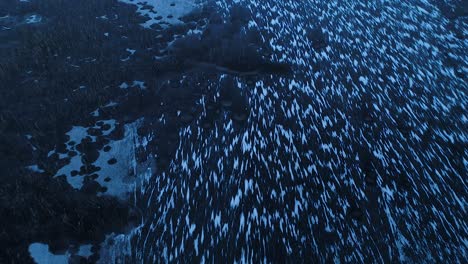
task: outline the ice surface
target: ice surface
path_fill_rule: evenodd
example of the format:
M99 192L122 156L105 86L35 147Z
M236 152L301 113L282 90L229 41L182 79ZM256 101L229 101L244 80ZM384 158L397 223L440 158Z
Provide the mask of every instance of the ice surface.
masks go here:
M38 264L67 264L69 255L55 255L51 253L50 254L49 247L47 244L38 243L34 243L29 246L29 250L30 254L34 261Z
M87 258L92 255L91 249L92 245L88 244L80 246L78 252L75 254L70 253L68 250L65 254L61 255L57 255L53 254L49 251L49 247L47 244L39 243L32 243L29 247L29 252L34 261L38 264L68 264L69 257L73 255L81 256L82 257Z
M119 263L120 257L126 255L130 255L131 251L131 247L130 243L129 236L124 234L111 234L107 235L105 241L101 245L101 249L99 253L100 257L97 263L103 264L112 263Z
M125 125L125 129L124 137L119 140L111 140L108 145L111 147L109 151L100 150L98 159L92 164L102 169L95 173L99 175L96 180L100 185L107 188L106 195L112 195L118 197L122 197L134 188L136 177L136 171L135 148L138 140L136 130L138 126L138 121L130 124ZM69 163L58 170L55 176L65 175L69 184L76 189L80 189L83 185L84 175L71 176L71 172L75 170L80 172L80 168L83 164L81 157L81 152L79 154L71 158ZM96 137L88 134L86 127L77 126L73 126L71 130L66 134L71 138L67 143L73 141L79 144L84 138L89 137L95 142ZM116 125L116 120L100 120L104 124L108 124L112 128L102 132L103 137L109 135ZM114 164L107 164L110 159L115 159L118 161ZM76 151L76 146L70 146L68 151ZM50 151L48 156L53 155L54 151ZM107 177L111 180L106 181ZM97 125L92 128L98 128ZM33 166L29 169L35 169Z
M79 251L78 251L77 255L80 256L87 258L93 254L91 251L92 245L88 244L86 245L82 245L79 247Z
M104 194L121 197L132 190L137 176L136 171L135 149L137 142L137 123L133 123L125 126L125 135L123 139L109 142L111 149L108 153L101 150L98 160L94 164L102 169L98 172L99 176L96 180L100 185L109 188ZM113 165L109 165L107 161L113 158L117 159L117 163ZM111 180L107 183L104 179L108 176Z
M43 171L45 170L40 169L38 165L36 164L32 165L31 165L27 167L28 169L34 172L41 173L45 172Z
M70 185L79 190L83 185L83 176L72 176L71 172L75 170L80 172L80 168L83 164L80 155L76 155L70 159L70 163L58 170L56 176L65 175ZM79 143L88 136L95 142L95 137L88 135L87 128L80 126L73 126L71 130L66 134L71 138L67 143L73 141ZM115 120L107 120L104 122L113 126L109 131L111 131L115 125ZM75 146L69 147L69 151L70 150L76 151ZM51 151L47 156L51 156L55 151Z
M150 27L151 25L163 22L163 23L176 24L183 23L178 19L191 12L197 5L195 0L150 0L146 1L128 0L119 0L122 2L135 5L138 7L138 13L149 18L150 19L141 25L145 27ZM148 7L152 7L152 10L146 8Z
M42 21L42 17L39 15L33 14L26 18L26 22L27 24L31 24L38 23Z

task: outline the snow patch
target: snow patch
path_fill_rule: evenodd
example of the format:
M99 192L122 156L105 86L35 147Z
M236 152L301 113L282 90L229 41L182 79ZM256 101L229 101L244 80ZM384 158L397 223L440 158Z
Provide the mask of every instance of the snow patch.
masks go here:
M145 1L123 0L119 1L129 4L136 5L137 7L137 13L150 19L145 22L146 23L141 24L143 27L148 28L155 24L177 24L184 23L178 19L190 13L197 6L195 0L149 0Z

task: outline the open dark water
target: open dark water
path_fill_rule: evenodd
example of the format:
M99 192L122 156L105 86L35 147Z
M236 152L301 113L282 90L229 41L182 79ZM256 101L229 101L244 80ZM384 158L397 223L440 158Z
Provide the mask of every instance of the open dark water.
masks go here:
M358 1L226 0L0 0L0 263L264 263L468 263L468 52L468 4L461 0Z

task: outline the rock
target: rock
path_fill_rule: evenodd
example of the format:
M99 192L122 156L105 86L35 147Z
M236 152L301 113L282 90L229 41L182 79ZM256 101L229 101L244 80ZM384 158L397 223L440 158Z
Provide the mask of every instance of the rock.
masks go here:
M232 100L228 99L221 99L220 102L223 107L230 108L233 104Z
M365 178L365 182L371 186L375 186L377 182L377 176L373 173L367 172Z
M230 11L230 19L231 23L235 23L237 22L242 24L242 25L247 23L251 18L251 13L249 9L239 4L235 4L237 5L233 5Z
M109 138L114 140L118 140L123 138L125 134L125 130L124 125L120 124L118 124L113 131L109 134Z
M248 116L249 115L245 112L234 112L232 117L233 119L234 120L239 122L243 122L247 120Z
M89 180L91 181L86 181L81 189L84 193L93 194L97 194L101 189L102 188L99 183L93 180Z
M94 136L100 136L102 135L102 131L100 129L96 128L89 128L87 131L89 135Z
M26 138L18 135L10 134L3 134L0 138L0 152L7 156L13 157L20 161L26 161L32 159L32 149L29 143Z
M68 148L66 144L58 144L56 148L56 151L59 153L64 154L68 152Z
M183 123L187 124L193 121L194 117L191 113L182 113L180 116L180 118Z
M323 32L321 29L310 29L307 34L308 39L312 42L312 47L317 50L320 50L326 48L328 45L327 37Z
M111 125L109 124L105 124L101 126L101 129L104 131L106 131L110 129L111 127Z
M212 24L221 24L223 23L223 19L221 15L219 13L215 12L213 12L210 17L209 19L209 23Z
M81 158L83 163L88 164L94 163L99 157L99 151L97 149L93 148L86 152L84 154Z
M213 128L213 125L210 123L205 121L205 122L202 123L202 128L205 129L209 129Z
M357 220L362 220L363 216L364 215L362 210L360 208L356 207L351 207L349 211L349 215L352 219Z

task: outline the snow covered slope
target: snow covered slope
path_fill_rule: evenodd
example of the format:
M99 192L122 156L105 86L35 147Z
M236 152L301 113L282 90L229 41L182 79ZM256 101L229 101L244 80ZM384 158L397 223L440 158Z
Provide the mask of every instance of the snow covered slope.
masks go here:
M247 121L240 127L227 113L222 113L219 120L210 131L201 129L203 117L211 111L208 107L197 120L179 131L180 143L168 171L155 174L141 196L147 204L144 221L132 239L132 258L146 263L174 261L218 261L225 259L247 262L357 262L466 262L468 253L467 199L468 131L466 71L467 67L467 40L457 37L449 28L449 21L432 1L300 1L252 0L239 2L252 11L249 27L258 28L264 40L272 49L271 59L293 65L294 76L262 75L253 81L233 76L242 94L246 96L250 110ZM218 6L228 14L233 1L218 1ZM200 104L219 101L219 94L203 97ZM210 79L215 85L219 79Z

